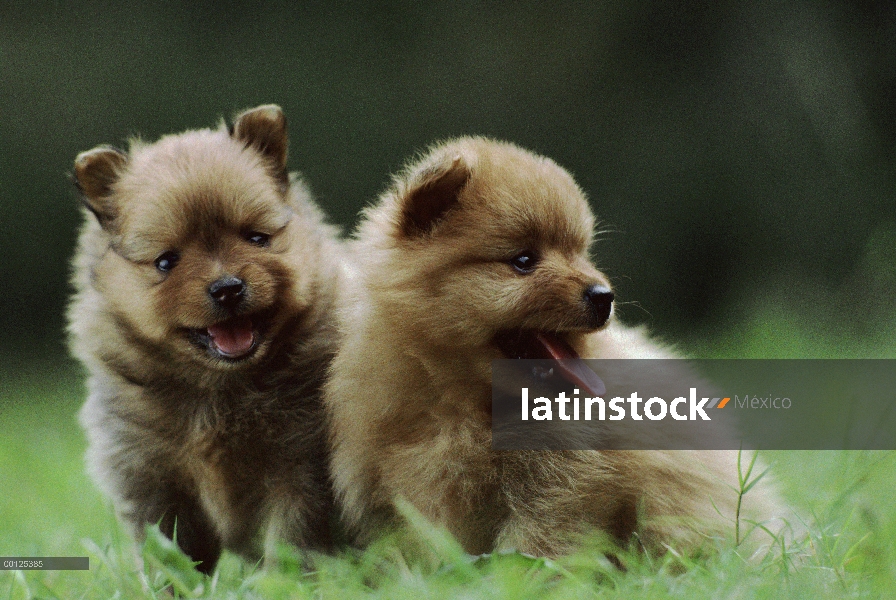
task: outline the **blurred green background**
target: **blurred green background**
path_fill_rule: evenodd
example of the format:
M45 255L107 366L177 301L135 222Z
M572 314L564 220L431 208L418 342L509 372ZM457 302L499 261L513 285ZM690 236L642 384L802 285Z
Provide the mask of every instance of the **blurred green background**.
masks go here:
M594 252L617 286L622 317L692 347L728 345L736 355L738 336L769 335L783 327L807 339L824 338L832 353L851 348L852 355L892 354L896 317L896 5L890 2L813 1L595 2L572 3L388 2L374 4L317 2L7 2L0 6L0 260L4 290L0 297L0 355L3 379L42 377L65 364L64 323L68 265L79 220L76 194L67 176L76 153L102 143L122 144L130 134L152 139L166 133L215 125L221 117L260 103L282 104L291 125L291 168L303 171L332 220L351 228L358 210L382 191L391 172L431 141L461 134L482 134L508 139L551 157L572 172L589 195L606 232ZM785 341L781 354L799 354L803 346Z

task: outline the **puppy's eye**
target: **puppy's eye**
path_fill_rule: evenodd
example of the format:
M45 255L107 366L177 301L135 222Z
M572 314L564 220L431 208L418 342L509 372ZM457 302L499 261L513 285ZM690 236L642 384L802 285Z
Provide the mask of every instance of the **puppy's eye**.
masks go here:
M270 240L270 235L264 233L252 231L245 234L245 239L251 243L255 245L263 247L268 245Z
M510 262L511 266L518 272L522 274L527 274L532 272L538 264L538 255L533 251L526 250L521 252L511 259Z
M173 269L177 264L180 258L178 253L173 251L167 251L160 255L155 261L156 268L161 272L167 273Z

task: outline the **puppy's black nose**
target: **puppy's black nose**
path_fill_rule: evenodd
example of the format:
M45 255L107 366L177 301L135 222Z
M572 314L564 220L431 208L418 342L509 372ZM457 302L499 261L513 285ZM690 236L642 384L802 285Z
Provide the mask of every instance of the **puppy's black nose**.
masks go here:
M241 279L231 276L225 276L211 284L208 289L209 296L218 304L226 308L234 308L241 302L245 294L245 284Z
M604 325L610 316L614 299L614 295L612 291L606 287L598 284L594 284L585 289L584 297L591 309L596 328Z

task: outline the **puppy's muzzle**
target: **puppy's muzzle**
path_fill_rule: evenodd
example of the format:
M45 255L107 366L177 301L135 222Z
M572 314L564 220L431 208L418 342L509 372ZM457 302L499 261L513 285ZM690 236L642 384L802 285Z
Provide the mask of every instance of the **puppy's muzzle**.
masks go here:
M611 315L614 298L613 292L605 286L599 284L595 284L586 288L584 295L584 300L590 309L594 327L600 327L604 325Z
M231 276L226 276L217 280L210 285L208 289L208 294L217 305L227 309L235 309L245 297L246 288L245 284L241 279Z

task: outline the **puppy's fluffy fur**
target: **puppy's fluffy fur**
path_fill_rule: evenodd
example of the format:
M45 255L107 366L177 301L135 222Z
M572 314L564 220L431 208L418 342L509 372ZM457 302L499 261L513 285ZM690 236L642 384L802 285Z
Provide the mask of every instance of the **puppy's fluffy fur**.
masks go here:
M363 544L380 530L399 523L396 500L403 498L430 520L449 529L470 554L510 548L538 555L554 556L572 551L585 533L598 529L625 545L635 536L650 549L661 550L664 544L691 550L709 536L732 531L737 494L727 486L737 481L736 452L664 451L492 451L490 430L491 360L523 356L537 334L553 337L553 344L565 344L580 356L594 358L666 358L672 355L636 330L625 328L594 307L584 290L608 288L608 279L588 260L594 220L584 196L572 177L555 163L509 144L478 138L463 138L436 146L398 175L377 205L367 210L356 236L358 291L341 311L345 340L333 363L324 398L332 426L332 471L344 518ZM778 508L773 494L752 489L741 514L767 517Z
M74 264L75 293L69 312L72 351L87 367L89 395L79 417L89 439L87 462L93 477L111 498L118 514L140 540L146 524L160 522L162 531L176 540L204 573L212 571L223 547L257 559L266 543L278 538L306 547L325 550L330 544L328 522L332 501L326 466L320 387L336 344L331 308L339 288L342 247L335 230L326 224L302 182L286 172L287 138L285 119L278 106L262 106L239 115L232 128L206 129L167 136L150 145L134 139L127 153L103 146L80 154L75 161L75 178L85 206L85 219Z

